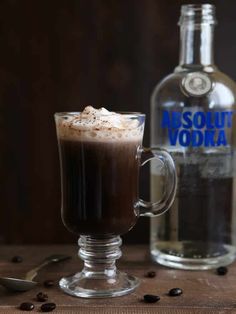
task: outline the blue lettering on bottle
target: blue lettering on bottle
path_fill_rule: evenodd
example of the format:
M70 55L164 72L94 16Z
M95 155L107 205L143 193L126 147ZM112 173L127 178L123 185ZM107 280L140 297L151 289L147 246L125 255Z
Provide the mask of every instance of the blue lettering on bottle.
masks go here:
M214 147L215 146L214 135L215 135L215 131L213 130L206 130L205 133L205 139L204 146L207 147L212 147L210 146Z
M204 112L196 112L193 117L193 126L198 129L202 129L205 125L206 121Z
M181 126L181 122L182 112L172 112L172 120L171 122L172 128L180 128Z
M165 110L163 111L162 120L162 128L169 128L171 127L170 122L169 112Z
M232 127L233 113L234 112L227 112L227 127L230 128Z
M184 120L183 126L184 128L189 129L192 127L192 122L191 117L192 113L189 111L185 111L183 114L183 122Z
M224 128L225 122L225 116L226 112L215 112L215 127L218 128Z
M214 119L212 113L213 112L206 112L206 128L209 129L213 129L214 127Z
M217 146L226 146L227 144L225 132L224 130L220 130L218 135Z
M180 145L186 147L190 146L190 141L191 139L190 132L186 130L181 130L179 133L179 141Z
M171 146L176 146L178 134L179 130L173 130L169 129L168 132L170 142Z
M164 110L162 116L161 126L163 129L167 129L169 141L171 146L179 145L185 147L198 147L203 146L207 147L224 146L228 145L226 133L226 128L231 128L233 124L233 111L208 111L210 112L198 111L194 112L190 111L186 111L182 112L178 111L172 111Z
M192 130L192 147L198 147L202 145L203 144L203 140L204 138L202 132L198 130L194 130L193 132Z

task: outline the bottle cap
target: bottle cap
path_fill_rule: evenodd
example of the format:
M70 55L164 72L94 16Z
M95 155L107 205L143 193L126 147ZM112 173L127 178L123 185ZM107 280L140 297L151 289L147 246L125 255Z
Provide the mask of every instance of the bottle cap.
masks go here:
M181 15L179 20L178 25L182 25L184 23L192 24L197 25L202 25L204 24L213 25L217 24L217 22L215 14L215 6L211 4L189 4L185 5L181 5Z

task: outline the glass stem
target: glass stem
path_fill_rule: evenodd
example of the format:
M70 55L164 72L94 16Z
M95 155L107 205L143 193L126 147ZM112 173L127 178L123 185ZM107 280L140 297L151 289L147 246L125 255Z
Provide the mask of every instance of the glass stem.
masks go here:
M84 267L82 271L83 275L87 277L93 277L105 276L113 278L117 275L116 260L120 258L122 254L120 248L122 241L120 236L116 236L103 238L98 238L91 236L86 236L82 235L84 236L80 236L78 243L80 247L79 252L79 256L84 262Z

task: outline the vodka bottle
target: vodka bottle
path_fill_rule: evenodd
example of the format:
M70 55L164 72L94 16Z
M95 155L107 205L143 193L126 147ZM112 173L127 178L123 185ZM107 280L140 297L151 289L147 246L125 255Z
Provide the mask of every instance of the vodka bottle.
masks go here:
M151 100L151 141L152 147L161 147L170 152L175 161L178 175L178 185L176 199L167 213L161 217L151 218L151 257L160 264L176 268L187 269L207 269L229 264L235 259L236 247L236 200L235 161L236 133L235 110L236 88L234 82L217 68L213 59L213 34L216 23L214 6L209 4L201 5L182 5L179 23L180 29L180 61L173 73L166 77L155 87ZM162 194L163 179L161 168L151 165L151 194L152 200L157 200Z

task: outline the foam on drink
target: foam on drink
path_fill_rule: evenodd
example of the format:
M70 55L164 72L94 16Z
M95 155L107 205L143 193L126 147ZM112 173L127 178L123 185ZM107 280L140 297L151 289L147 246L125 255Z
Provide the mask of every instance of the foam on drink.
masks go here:
M76 112L61 114L57 122L57 128L58 136L62 139L74 140L99 141L120 141L138 140L142 138L143 132L143 124L139 122L136 118L135 114L122 114L111 112L104 108L96 109L91 106L87 106L82 112Z

